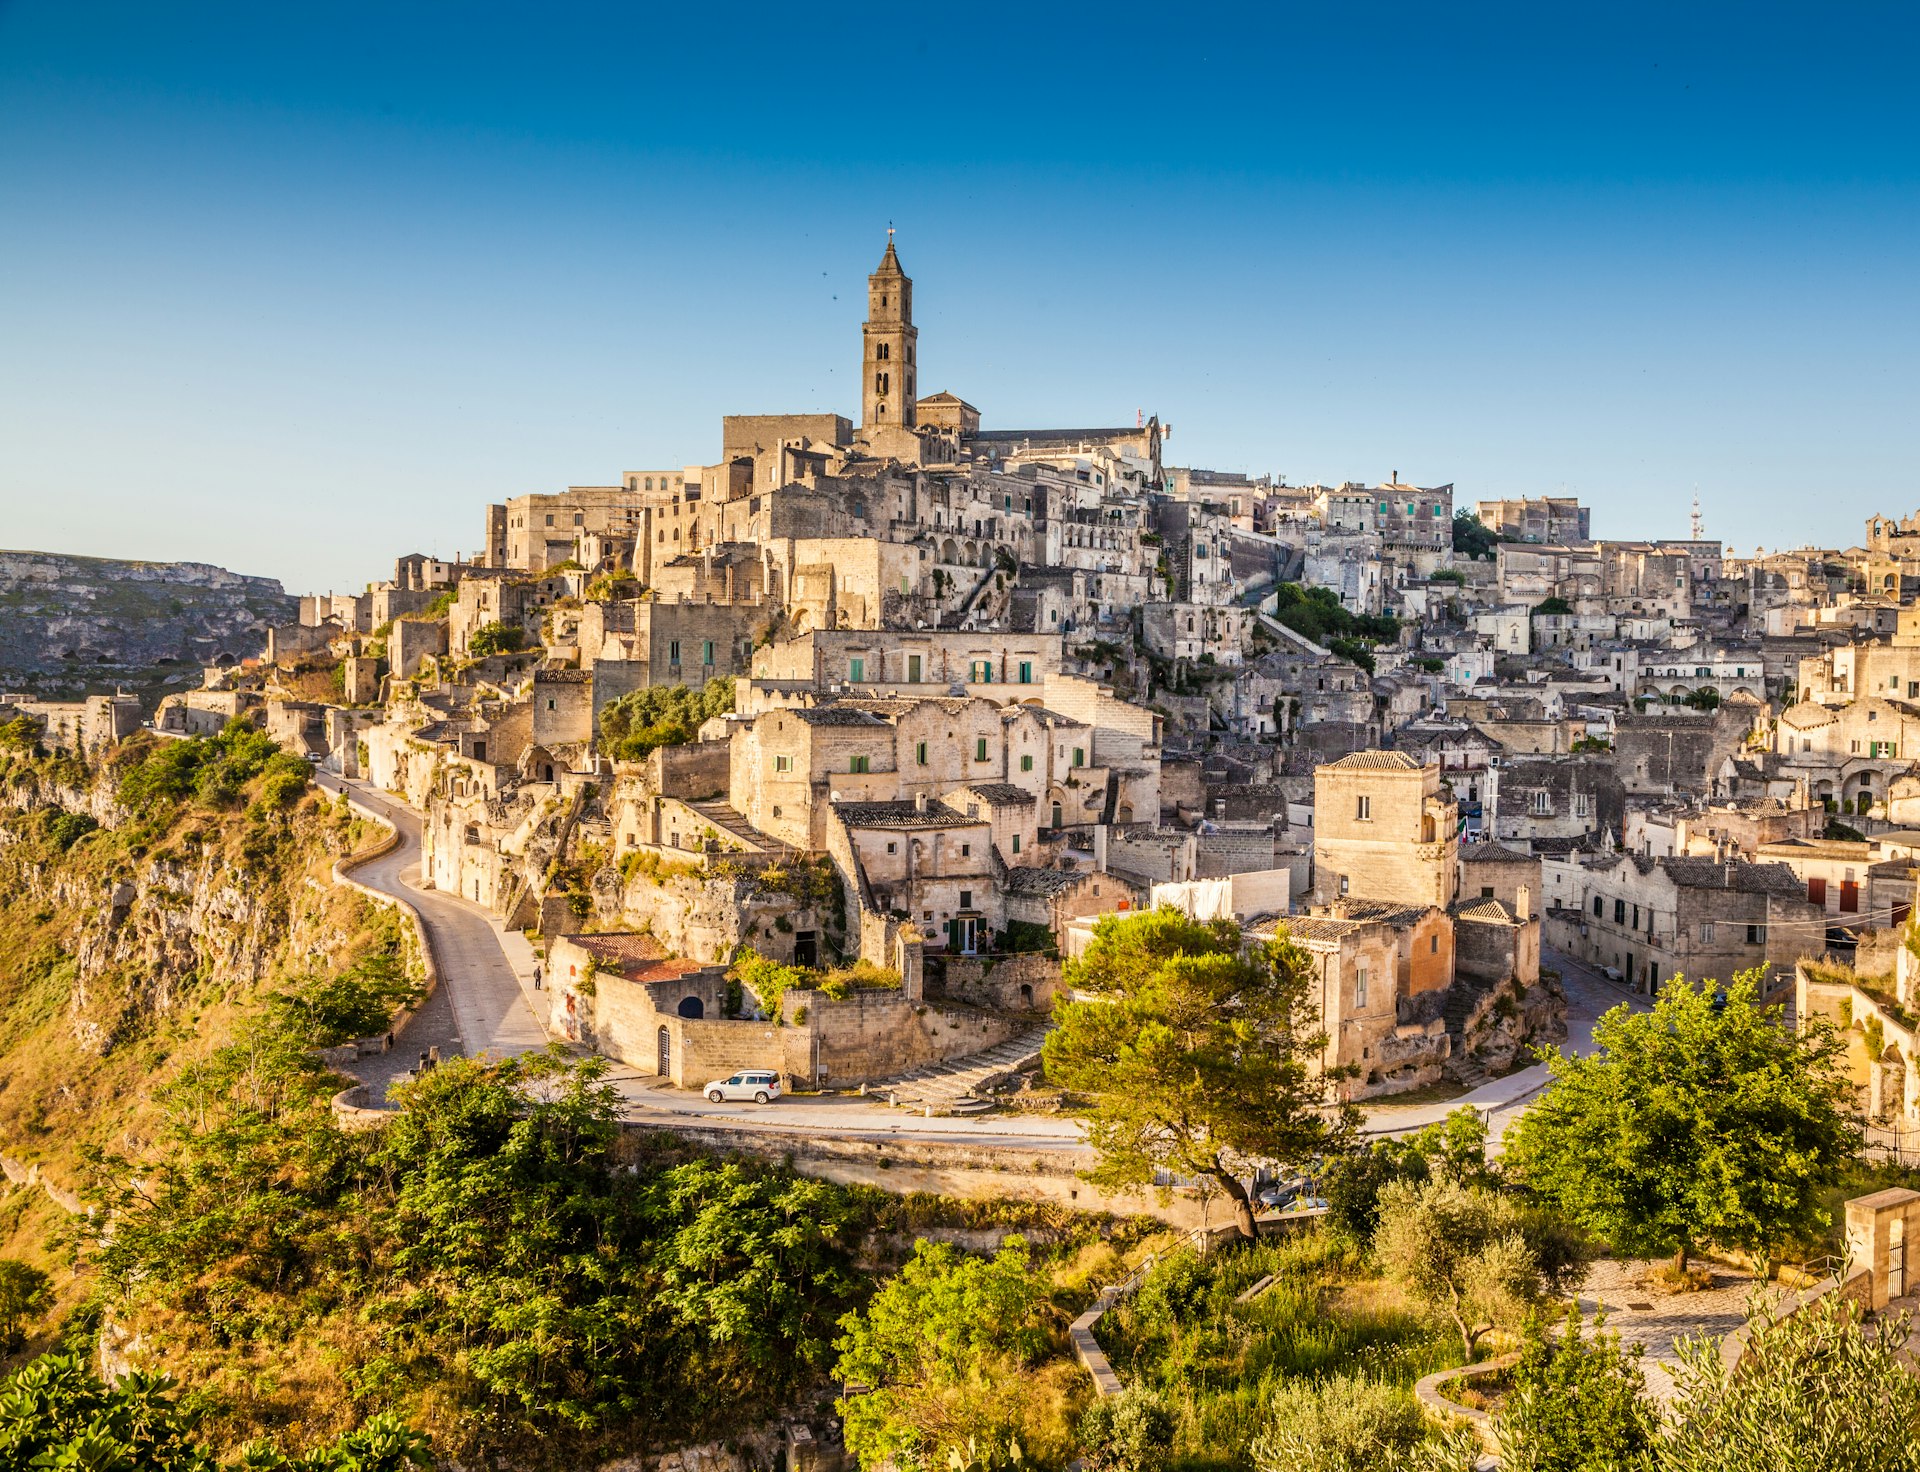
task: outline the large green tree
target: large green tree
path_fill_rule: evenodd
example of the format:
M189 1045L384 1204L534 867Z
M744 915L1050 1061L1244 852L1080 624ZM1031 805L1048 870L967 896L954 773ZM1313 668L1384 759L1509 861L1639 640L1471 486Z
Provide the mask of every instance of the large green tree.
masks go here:
M1212 1181L1233 1201L1242 1234L1254 1236L1254 1215L1244 1179L1261 1160L1291 1166L1349 1148L1359 1111L1333 1101L1336 1073L1321 1066L1325 1041L1316 998L1318 982L1306 953L1288 940L1249 944L1230 921L1198 923L1165 906L1152 912L1102 918L1086 955L1065 967L1067 986L1085 999L1061 1001L1043 1053L1048 1078L1091 1101L1087 1132L1098 1159L1090 1179L1108 1189L1127 1191L1151 1186L1160 1172Z
M1859 1147L1850 1084L1840 1066L1844 1041L1821 1019L1807 1019L1799 1032L1786 1028L1780 1010L1759 1005L1756 972L1746 972L1718 1000L1712 984L1691 985L1676 976L1650 1013L1615 1007L1595 1027L1595 1054L1551 1060L1554 1083L1506 1134L1506 1171L1585 1229L1629 1253L1673 1253L1676 1269L1704 1242L1759 1251L1824 1220L1820 1196Z

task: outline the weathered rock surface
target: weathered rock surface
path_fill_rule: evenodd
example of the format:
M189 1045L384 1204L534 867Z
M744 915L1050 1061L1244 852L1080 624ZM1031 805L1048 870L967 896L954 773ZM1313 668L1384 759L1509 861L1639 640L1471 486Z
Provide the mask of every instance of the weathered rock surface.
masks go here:
M260 654L269 625L293 622L299 607L276 580L240 575L206 564L121 561L36 552L0 550L0 687L57 699L127 689L146 694L173 684L197 686L202 666Z

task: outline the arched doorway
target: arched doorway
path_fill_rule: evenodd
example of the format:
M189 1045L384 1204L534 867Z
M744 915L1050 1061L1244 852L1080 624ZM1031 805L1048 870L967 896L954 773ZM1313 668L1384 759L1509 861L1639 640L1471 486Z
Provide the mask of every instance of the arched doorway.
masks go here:
M1898 1045L1889 1045L1876 1064L1877 1097L1874 1101L1873 1117L1879 1123L1890 1123L1900 1119L1905 1113L1907 1063Z
M670 1077L672 1069L672 1037L670 1029L664 1025L658 1029L657 1040L657 1073L663 1077Z

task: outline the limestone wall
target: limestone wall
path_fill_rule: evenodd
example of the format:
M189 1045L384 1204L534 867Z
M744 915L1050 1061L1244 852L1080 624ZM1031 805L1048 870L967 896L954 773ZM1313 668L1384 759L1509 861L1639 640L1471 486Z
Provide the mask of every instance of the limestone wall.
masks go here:
M985 958L948 958L945 962L944 993L951 999L973 1005L1012 1011L1047 1012L1060 985L1060 965L1057 956L1037 952Z

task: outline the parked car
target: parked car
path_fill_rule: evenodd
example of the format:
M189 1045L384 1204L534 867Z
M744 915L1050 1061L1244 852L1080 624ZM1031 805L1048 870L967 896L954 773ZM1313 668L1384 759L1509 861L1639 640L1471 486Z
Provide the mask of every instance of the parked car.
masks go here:
M751 1100L758 1104L767 1104L779 1097L781 1090L778 1073L769 1071L742 1071L728 1078L712 1081L703 1090L707 1099L715 1103Z
M1255 1199L1260 1206L1270 1209L1283 1209L1311 1185L1305 1177L1296 1177L1286 1182L1273 1181L1259 1189Z

